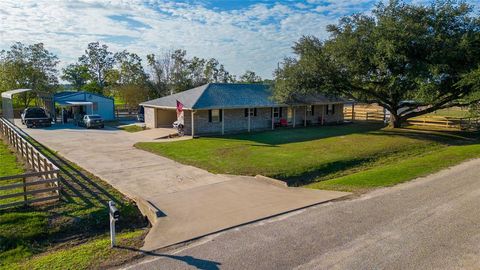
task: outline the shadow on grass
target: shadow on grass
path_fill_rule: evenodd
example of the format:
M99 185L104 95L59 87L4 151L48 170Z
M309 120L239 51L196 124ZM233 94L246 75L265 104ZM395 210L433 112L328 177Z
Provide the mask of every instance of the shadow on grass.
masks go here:
M344 160L332 162L328 163L313 169L309 170L297 175L285 177L286 176L274 176L277 178L286 182L290 186L301 186L309 184L316 181L316 179L345 170L346 169L350 169L364 165L369 163L373 161L373 158L357 158L359 159Z
M162 257L180 261L185 263L188 265L200 270L214 270L221 269L218 267L222 264L216 261L201 259L190 256L181 256L165 254L158 253L151 251L147 251L139 249L128 247L120 246L116 246L116 248L121 249L129 250L131 251L138 252L146 256Z
M380 136L399 136L414 139L433 142L439 143L447 145L466 145L479 143L480 133L476 132L449 131L443 131L423 130L415 129L404 128L400 129L384 129L380 131L374 131L369 133L369 135Z
M265 146L269 145L272 146L291 143L302 142L319 139L354 134L369 133L367 132L378 131L384 127L384 123L355 123L353 124L349 124L318 126L294 128L284 128L272 131L266 131L251 133L245 133L233 135L221 136L211 136L210 138L238 140L242 140L254 142L259 144L253 144L256 146Z

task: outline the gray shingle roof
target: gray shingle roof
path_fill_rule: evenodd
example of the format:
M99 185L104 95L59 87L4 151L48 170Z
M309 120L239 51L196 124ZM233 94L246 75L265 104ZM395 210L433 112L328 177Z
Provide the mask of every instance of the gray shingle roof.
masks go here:
M274 101L272 97L272 91L269 85L255 84L240 84L218 83L211 83L171 95L145 102L139 105L150 107L176 108L176 100L180 101L186 109L210 109L233 108L258 107L274 107L282 105ZM296 104L311 104L334 103L340 103L345 101L343 99L333 98L328 98L322 95L310 95L296 98Z

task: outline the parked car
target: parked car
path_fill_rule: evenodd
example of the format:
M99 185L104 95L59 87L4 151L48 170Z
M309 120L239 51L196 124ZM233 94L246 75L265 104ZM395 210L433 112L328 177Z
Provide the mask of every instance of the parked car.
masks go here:
M143 106L139 106L137 114L137 121L142 122L146 121L144 119L144 108Z
M27 128L43 126L50 127L52 123L52 119L47 115L46 111L42 108L36 107L32 107L34 108L27 108L22 112L21 116L21 120L22 124L26 125Z
M78 121L78 126L83 126L87 128L93 128L95 127L104 128L104 121L100 115L84 115L82 119Z

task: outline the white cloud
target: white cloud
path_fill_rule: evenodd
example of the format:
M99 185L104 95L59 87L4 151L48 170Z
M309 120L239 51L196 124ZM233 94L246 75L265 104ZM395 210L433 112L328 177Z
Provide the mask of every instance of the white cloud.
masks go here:
M242 74L246 69L254 70L264 77L269 78L277 64L284 56L290 55L292 43L305 34L326 37L325 26L330 23L335 23L340 15L368 9L371 1L362 0L316 1L312 0L302 3L277 3L269 4L261 3L231 10L214 9L198 4L190 4L157 0L142 1L136 0L73 0L65 1L3 0L0 9L0 49L7 49L14 41L20 41L28 44L42 42L62 59L62 66L74 61L83 53L89 42L99 41L108 45L112 51L127 49L144 57L147 53L159 53L163 50L174 48L186 49L188 54L206 58L215 57L230 71L235 74ZM118 16L126 18L118 20Z

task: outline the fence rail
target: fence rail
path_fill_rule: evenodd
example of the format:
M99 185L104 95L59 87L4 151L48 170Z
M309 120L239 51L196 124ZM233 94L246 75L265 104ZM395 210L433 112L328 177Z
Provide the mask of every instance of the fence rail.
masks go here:
M25 137L21 135L19 129L7 120L0 117L0 134L5 140L27 164L34 172L18 175L0 177L0 190L14 190L22 188L22 192L13 193L0 196L0 209L10 207L21 205L27 205L38 202L58 200L60 198L61 186L62 181L59 168L53 164L50 160L37 150ZM22 201L11 202L2 204L1 200L13 198L22 197ZM8 180L12 181L21 179L21 182L2 185L2 182ZM29 198L29 195L44 195L41 197L33 198ZM28 187L36 188L28 191Z
M384 121L385 119L385 114L382 112L357 111L353 112L350 110L345 110L344 113L344 118L350 120L355 121L353 120L366 121Z
M407 120L407 123L413 125L434 127L452 129L463 130L480 129L480 118L459 118L453 117L431 116L423 116L419 117L412 118Z

